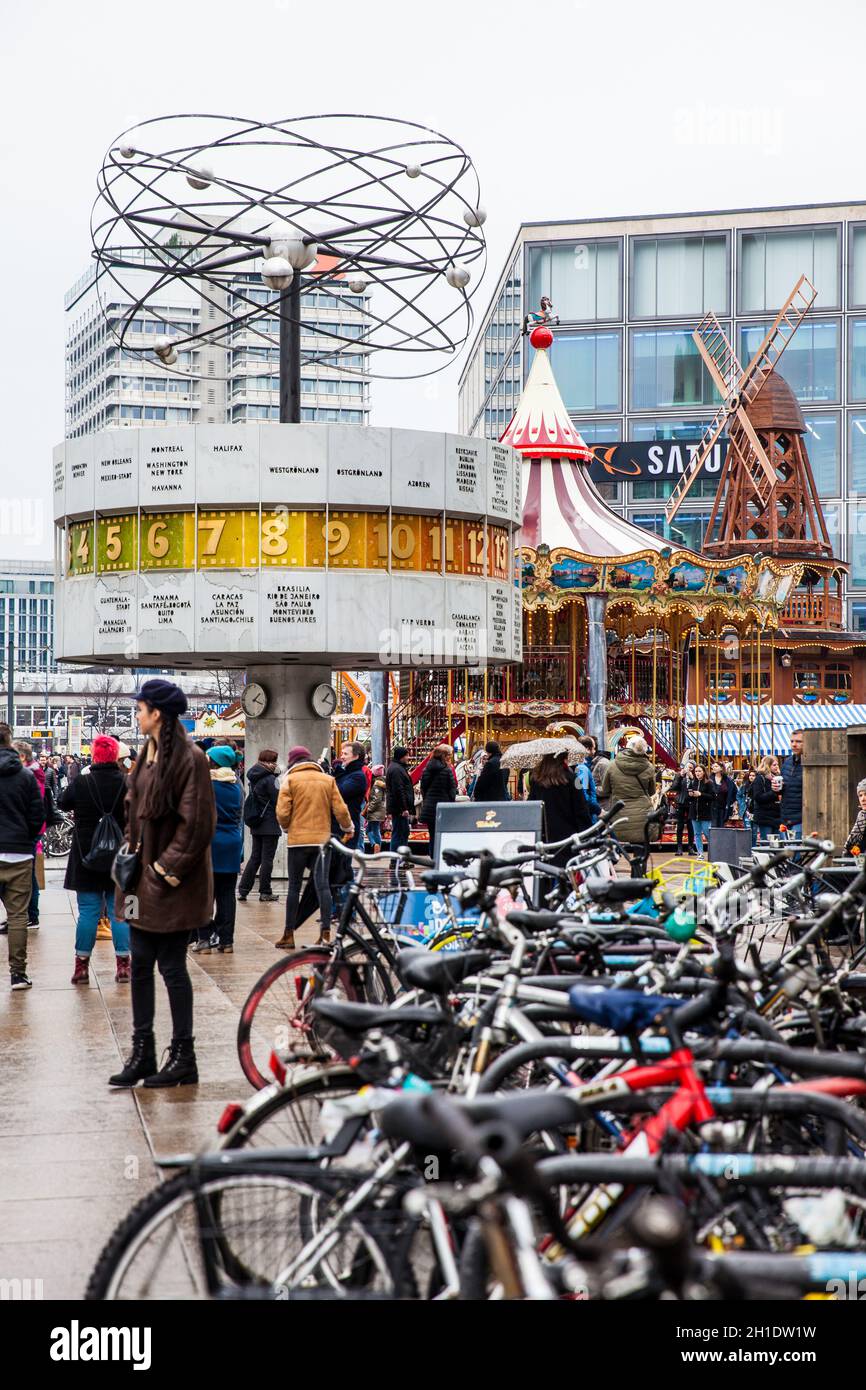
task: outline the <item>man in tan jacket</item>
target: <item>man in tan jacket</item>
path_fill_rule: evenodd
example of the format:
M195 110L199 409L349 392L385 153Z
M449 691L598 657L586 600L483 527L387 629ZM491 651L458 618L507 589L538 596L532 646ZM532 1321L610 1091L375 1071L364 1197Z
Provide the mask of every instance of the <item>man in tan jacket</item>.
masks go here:
M331 851L328 843L331 836L332 818L336 819L347 841L354 833L353 822L335 781L313 759L309 749L299 746L291 749L288 758L288 770L279 791L276 808L277 821L287 836L288 887L284 936L275 944L278 949L295 949L294 938L302 880L307 868L312 875L319 905L321 929L318 945L329 940L332 899L329 878Z

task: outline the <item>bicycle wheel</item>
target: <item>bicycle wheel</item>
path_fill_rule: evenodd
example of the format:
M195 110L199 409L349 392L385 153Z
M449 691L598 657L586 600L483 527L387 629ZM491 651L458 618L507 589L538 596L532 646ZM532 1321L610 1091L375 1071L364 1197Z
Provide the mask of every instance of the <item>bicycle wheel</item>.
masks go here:
M324 1101L354 1094L362 1084L356 1072L348 1066L324 1066L278 1089L261 1105L254 1100L248 1110L218 1142L219 1149L315 1147L324 1141L319 1112Z
M132 1209L104 1247L87 1285L85 1300L114 1301L161 1299L185 1300L236 1295L238 1290L270 1290L276 1299L321 1289L333 1296L394 1294L394 1284L384 1251L361 1217L347 1217L331 1248L297 1279L285 1275L343 1194L323 1189L312 1172L308 1181L277 1173L235 1172L202 1181L192 1171L181 1174L155 1189ZM358 1175L346 1175L345 1190L347 1194ZM205 1247L210 1255L210 1270L205 1266Z
M310 1008L311 1002L325 990L349 1001L363 1000L362 986L347 960L335 961L330 949L311 947L289 953L266 971L255 984L242 1008L237 1035L238 1056L243 1073L254 1088L261 1089L271 1082L268 1062L272 1051L283 1052L293 1047L305 1046L316 1055L326 1057L330 1052L317 1030L317 1021Z

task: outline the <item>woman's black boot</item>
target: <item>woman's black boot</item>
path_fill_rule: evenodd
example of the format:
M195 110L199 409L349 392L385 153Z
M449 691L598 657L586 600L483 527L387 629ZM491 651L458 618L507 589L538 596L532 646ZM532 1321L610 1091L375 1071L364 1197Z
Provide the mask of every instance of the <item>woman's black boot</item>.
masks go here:
M152 1075L157 1065L154 1035L152 1029L134 1031L132 1043L132 1051L122 1070L109 1078L109 1085L116 1087L132 1087L138 1082Z
M168 1052L168 1057L161 1069L145 1079L144 1085L150 1088L167 1087L185 1084L198 1084L198 1075L193 1038L173 1039Z

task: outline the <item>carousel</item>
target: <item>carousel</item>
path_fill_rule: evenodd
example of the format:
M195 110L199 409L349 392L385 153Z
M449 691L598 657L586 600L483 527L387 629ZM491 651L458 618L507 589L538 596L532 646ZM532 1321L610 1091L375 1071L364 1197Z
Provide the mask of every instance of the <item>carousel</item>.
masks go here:
M729 443L703 553L682 549L614 513L588 472L594 456L572 423L558 389L548 354L553 341L550 312L525 325L534 357L519 405L501 440L524 455L521 546L524 658L521 667L470 672L429 672L404 677L391 731L420 764L436 742L447 740L468 756L494 736L504 746L549 735L591 733L610 751L630 731L647 737L655 761L674 767L690 751L744 761L787 746L788 730L857 717L866 698L866 641L843 627L842 581L845 565L835 557L805 446L806 425L792 391L776 369L781 353L814 300L815 290L802 276L745 370L713 315L700 322L693 336L723 402L665 508L670 522L723 431Z
M640 731L649 741L654 759L673 766L702 732L686 723L686 708L695 702L694 673L711 676L712 664L735 653L740 665L759 660L800 577L801 566L751 553L714 561L666 542L612 512L588 473L593 455L572 423L557 387L548 354L554 335L542 324L528 335L535 354L521 400L502 440L524 455L521 546L525 657L520 667L480 673L441 673L437 699L434 672L418 683L439 738L462 742L468 755L493 736L504 746L554 733L592 733L603 748L613 748L627 732Z

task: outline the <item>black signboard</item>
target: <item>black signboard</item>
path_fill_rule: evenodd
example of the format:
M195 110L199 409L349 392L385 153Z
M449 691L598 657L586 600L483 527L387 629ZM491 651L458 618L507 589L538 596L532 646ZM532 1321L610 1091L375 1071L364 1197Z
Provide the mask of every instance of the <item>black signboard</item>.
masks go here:
M590 476L596 483L626 481L678 481L699 447L700 439L696 438L665 441L630 441L589 446L595 458L589 467ZM727 440L718 440L702 467L699 476L718 480L725 460Z

